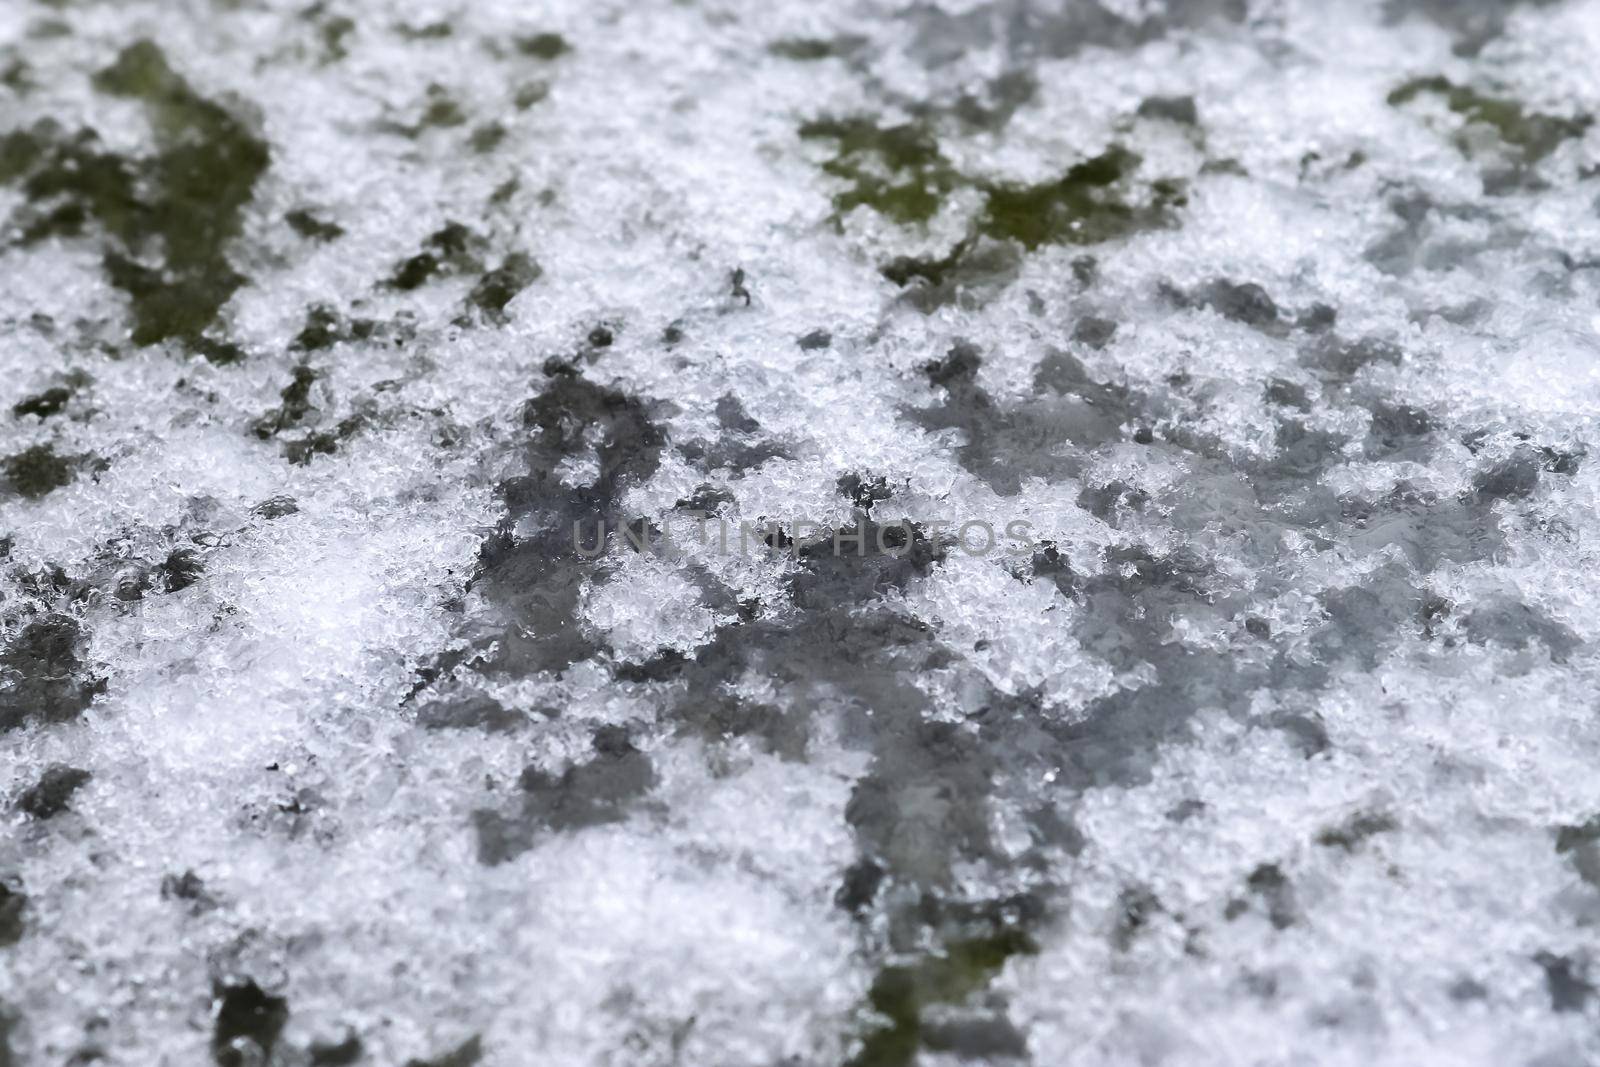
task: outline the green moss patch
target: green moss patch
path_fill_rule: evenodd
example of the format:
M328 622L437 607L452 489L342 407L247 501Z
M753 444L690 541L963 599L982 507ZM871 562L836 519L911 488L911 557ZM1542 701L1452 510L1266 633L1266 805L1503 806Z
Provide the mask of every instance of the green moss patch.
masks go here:
M523 55L546 61L557 59L571 51L571 47L563 36L557 33L545 32L517 38L514 43L517 49Z
M815 120L800 126L802 140L831 140L838 146L836 155L822 164L822 169L845 184L833 197L835 221L862 205L902 225L928 222L944 205L950 193L964 185L983 193L983 208L970 234L948 257L897 261L884 267L884 274L902 285L917 277L936 285L976 237L1015 241L1030 250L1046 244L1093 244L1170 224L1174 210L1186 204L1185 184L1166 178L1143 184L1134 179L1141 157L1117 145L1068 169L1061 177L1037 184L987 182L962 176L946 159L930 126L922 121L884 127L866 118Z
M1440 97L1451 112L1462 117L1467 123L1491 128L1504 144L1517 151L1525 162L1532 163L1545 158L1565 140L1582 136L1593 123L1592 117L1565 118L1530 111L1517 101L1488 95L1470 87L1458 85L1441 76L1412 79L1389 94L1387 101L1391 106L1401 107L1425 95ZM1467 142L1459 137L1456 144L1467 152Z
M309 210L305 209L294 209L285 214L285 221L300 237L321 242L332 241L344 235L344 229L336 223L325 221Z
M1186 203L1182 183L1166 180L1151 183L1149 200L1142 202L1133 199L1131 178L1141 161L1137 155L1115 145L1103 153L1072 167L1060 179L1032 185L995 185L987 187L985 206L977 227L992 238L1016 240L1031 250L1043 244L1093 244L1169 224L1172 210Z
M943 955L926 957L914 963L890 966L879 972L867 995L872 1012L883 1022L867 1036L857 1054L849 1061L849 1067L904 1067L914 1062L925 1041L924 1010L933 1005L956 1005L984 989L1012 956L1036 952L1036 947L1027 935L1017 930L1000 930L993 935L950 943Z
M114 283L128 292L134 303L134 343L150 344L169 338L196 339L214 320L220 308L246 280L227 263L224 248L239 232L243 211L269 162L268 147L226 109L197 95L167 64L158 47L145 40L125 48L115 63L95 77L95 86L106 93L141 100L155 131L160 153L142 170L155 195L140 202L137 212L119 211L115 201L95 213L131 252L141 252L157 238L164 254L160 266L153 269L126 256L107 257Z
M102 150L92 132L70 137L50 122L0 137L0 180L21 180L27 203L16 220L22 244L83 235L96 228L108 238L104 260L111 282L132 300L133 342L143 346L175 338L209 358L232 359L238 350L203 336L229 298L247 280L229 265L224 249L240 231L242 213L269 161L268 147L226 109L197 95L167 64L159 48L146 40L125 48L114 63L94 77L94 87L107 94L139 100L156 135L157 155L137 161Z
M812 62L847 56L861 48L865 43L863 38L846 36L832 39L814 38L784 38L773 41L768 47L769 53L778 57L800 62Z
M823 164L823 170L846 184L833 198L837 218L864 204L898 223L925 222L937 213L948 193L958 185L959 177L940 152L936 138L924 124L909 123L885 127L865 118L815 120L802 125L799 132L803 140L833 140L837 146L837 155Z

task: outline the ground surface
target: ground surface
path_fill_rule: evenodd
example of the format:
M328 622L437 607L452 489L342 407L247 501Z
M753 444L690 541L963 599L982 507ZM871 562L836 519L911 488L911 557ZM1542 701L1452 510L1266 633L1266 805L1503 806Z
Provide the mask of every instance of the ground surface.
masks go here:
M368 2L0 0L0 1064L446 1065L1581 1064L1600 1062L1600 517L1600 3L1059 0Z

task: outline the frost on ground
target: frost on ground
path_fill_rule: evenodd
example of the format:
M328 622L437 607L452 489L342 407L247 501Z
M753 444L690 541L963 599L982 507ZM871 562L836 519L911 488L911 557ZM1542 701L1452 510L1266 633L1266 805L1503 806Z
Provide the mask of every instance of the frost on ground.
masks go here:
M595 1065L1600 1064L1600 461L1600 3L1595 0L863 0L755 5L727 0L6 2L0 42L0 1064Z

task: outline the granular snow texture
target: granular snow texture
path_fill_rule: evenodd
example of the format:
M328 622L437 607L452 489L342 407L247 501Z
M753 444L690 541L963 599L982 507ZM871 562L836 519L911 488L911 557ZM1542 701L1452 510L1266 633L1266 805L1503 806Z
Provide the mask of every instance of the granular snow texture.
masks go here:
M1600 1064L1600 0L410 0L0 0L0 1065L541 1067Z

